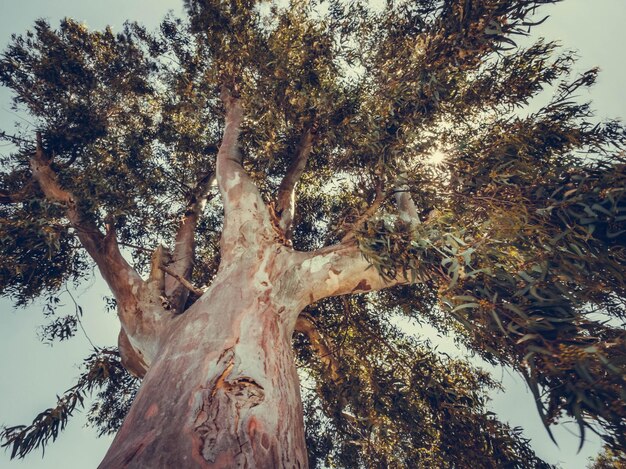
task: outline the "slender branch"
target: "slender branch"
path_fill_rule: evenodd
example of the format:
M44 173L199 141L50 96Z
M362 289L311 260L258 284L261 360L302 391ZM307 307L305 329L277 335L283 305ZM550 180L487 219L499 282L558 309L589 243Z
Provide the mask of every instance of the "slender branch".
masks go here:
M308 338L312 348L317 353L318 357L330 373L331 379L335 382L341 381L340 366L335 357L335 351L331 350L328 344L329 339L322 336L312 317L305 313L301 313L296 320L295 331L305 334Z
M279 187L278 192L276 206L276 213L279 219L279 227L285 235L286 239L291 239L293 229L292 225L295 212L296 186L306 167L307 161L312 149L313 134L311 128L307 128L303 134L298 145L296 152Z
M410 370L411 366L402 355L400 355L396 349L383 337L377 333L368 325L366 321L357 322L352 319L351 308L347 298L343 296L342 303L347 317L353 324L356 327L361 331L366 333L374 341L383 345L394 357L396 359L401 362Z
M69 289L65 285L65 291L69 296L73 303L75 307L75 317L85 337L94 350L97 350L97 348L89 336L83 324L81 319L82 313L82 309L73 296Z
M365 212L361 215L357 219L352 225L349 230L344 236L341 241L343 243L347 242L354 238L356 232L380 207L385 199L387 195L382 189L381 185L379 183L376 188L376 195L374 200Z
M408 177L406 171L402 171L397 180L396 184L395 195L396 203L401 219L409 224L413 227L421 223L418 212L407 183Z
M32 180L29 180L22 189L12 193L6 190L0 189L0 204L6 205L18 203L25 201L32 193L33 188L33 184Z
M63 162L62 168L65 169L69 168L78 158L78 153L74 153L64 164Z
M153 252L154 250L155 249L148 248L141 246L135 244L118 241L118 245L119 245L127 247L144 252Z
M168 269L187 282L191 279L195 254L195 235L198 222L208 199L211 190L215 185L216 179L214 173L209 173L200 177L189 199L178 231L175 240L175 244ZM165 295L169 300L171 307L177 312L181 312L187 300L189 289L176 277L169 274L165 279Z
M33 142L14 135L9 134L4 131L0 131L0 138L1 140L5 140L13 142L15 144L24 144L31 145L32 147Z

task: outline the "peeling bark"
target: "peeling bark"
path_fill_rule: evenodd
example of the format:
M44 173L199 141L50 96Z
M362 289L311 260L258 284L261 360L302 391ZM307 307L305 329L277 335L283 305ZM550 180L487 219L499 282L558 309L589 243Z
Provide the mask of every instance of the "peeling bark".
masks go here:
M230 263L232 259L239 256L251 246L273 242L275 236L270 214L256 186L242 166L242 157L238 142L243 115L243 111L240 101L225 90L221 94L226 111L224 135L217 155L216 176L224 207L224 225L221 240L221 253L222 263Z
M339 246L316 253L302 253L266 239L257 233L257 237L241 238L231 243L245 242L248 248L231 253L231 262L222 264L212 285L183 315L172 316L150 357L130 357L147 370L139 393L123 425L100 467L104 469L174 467L197 468L227 468L238 467L261 468L307 468L307 462L300 388L293 355L291 340L300 313L305 306L322 297L388 287L373 269L366 269L367 264L354 245ZM298 328L309 333L316 348L328 362L329 371L334 378L340 379L337 367L321 337L301 317Z
M328 247L312 253L307 253L299 265L298 269L309 278L307 293L309 304L327 297L374 291L409 282L403 275L389 280L383 279L363 256L356 245L351 243Z

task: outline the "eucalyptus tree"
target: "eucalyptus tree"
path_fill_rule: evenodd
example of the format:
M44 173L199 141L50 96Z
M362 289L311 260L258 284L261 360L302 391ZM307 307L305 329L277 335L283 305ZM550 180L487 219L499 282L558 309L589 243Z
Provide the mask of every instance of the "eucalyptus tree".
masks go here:
M379 7L360 2L292 0L289 4L234 0L186 0L187 18L167 17L155 33L131 23L120 33L91 31L68 18L56 29L42 20L23 36L14 36L0 63L0 81L14 93L14 105L37 125L1 134L15 149L2 158L0 208L1 290L20 306L44 297L53 316L62 290L91 276L94 267L110 288L121 327L118 348L94 349L78 382L29 425L4 428L4 444L20 457L55 438L88 392L97 392L90 419L104 433L120 430L100 467L469 467L544 467L518 429L503 424L486 409L487 390L498 385L488 374L465 361L446 356L398 326L398 318L411 318L430 324L488 362L512 367L526 378L546 427L572 416L581 429L599 432L616 458L626 449L626 347L624 327L626 211L626 134L618 122L595 123L589 106L575 97L596 80L597 70L574 74L574 55L543 39L521 48L516 42L541 20L540 7L554 0L390 1ZM45 330L50 339L66 339L76 331L77 316L55 317Z

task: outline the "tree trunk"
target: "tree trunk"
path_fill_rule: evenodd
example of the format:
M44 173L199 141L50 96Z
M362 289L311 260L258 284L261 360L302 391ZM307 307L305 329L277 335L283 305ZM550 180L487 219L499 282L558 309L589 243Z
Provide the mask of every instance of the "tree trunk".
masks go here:
M207 292L184 314L175 318L169 331L163 336L160 350L147 372L136 400L100 467L110 469L131 468L306 468L307 464L302 408L299 383L292 352L291 338L296 318L303 304L292 299L283 301L291 295L284 289L292 281L285 281L284 269L275 269L275 257L267 251L253 261L238 260L223 268Z

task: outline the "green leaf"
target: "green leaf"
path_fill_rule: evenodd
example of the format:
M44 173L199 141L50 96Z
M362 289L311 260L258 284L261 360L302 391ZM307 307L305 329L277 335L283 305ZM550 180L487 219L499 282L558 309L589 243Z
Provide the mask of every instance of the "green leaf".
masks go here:
M479 307L479 304L477 303L466 303L461 305L460 305L453 308L452 311L452 312L456 312L465 309L471 309Z

